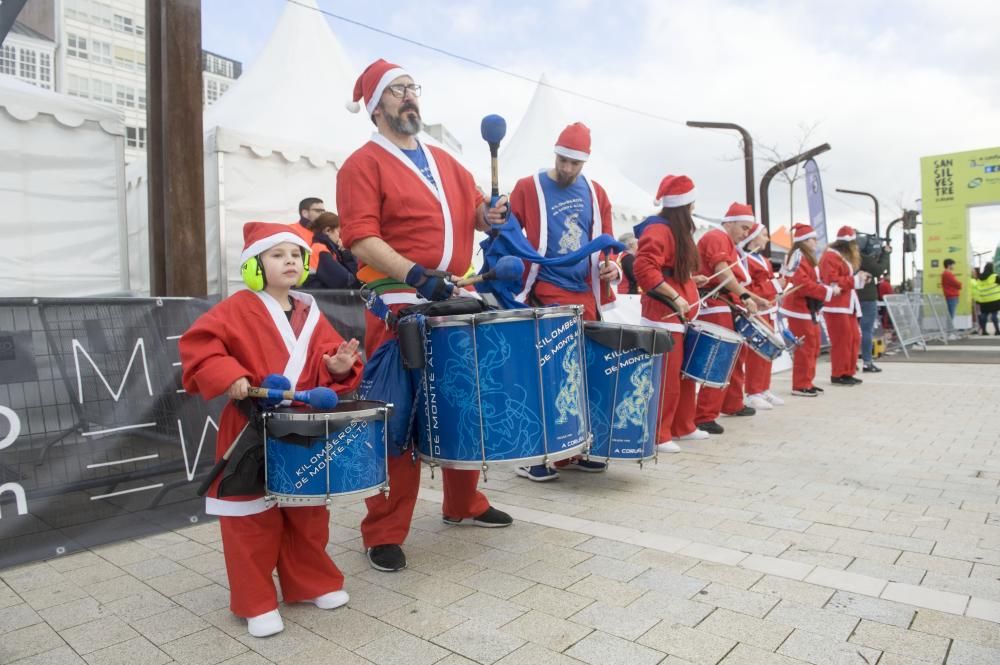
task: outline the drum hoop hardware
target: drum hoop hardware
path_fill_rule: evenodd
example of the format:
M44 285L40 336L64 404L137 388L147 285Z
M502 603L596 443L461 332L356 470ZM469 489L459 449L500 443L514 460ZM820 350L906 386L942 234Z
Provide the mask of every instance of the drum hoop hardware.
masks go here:
M325 430L323 447L324 451L324 456L326 464L326 497L325 504L328 509L332 502L331 488L330 469L332 460L330 456L329 425L330 418L324 418L324 430Z
M481 396L479 361L477 341L478 328L477 324L477 320L474 316L471 322L471 333L473 352L474 370L477 398L477 408L479 416L479 424L482 464L481 468L484 482L488 482L487 473L488 468L485 450L485 432L483 416L483 408Z
M612 412L610 416L608 435L608 449L607 457L605 461L606 465L610 460L610 455L615 425L615 414L614 412L617 402L619 383L622 367L621 359L624 330L620 328L619 335L619 339L616 360L617 365L615 374L615 378L611 404L612 406Z
M389 414L391 405L387 404L383 411L383 442L384 456L385 480L380 491L383 495L386 501L388 500L390 491L389 480L389 455L388 446L389 424Z
M536 362L539 391L539 401L541 421L543 433L543 464L548 465L549 459L549 441L547 427L547 418L545 410L545 389L542 374L542 369L539 340L541 339L538 309L533 309L532 313L534 321L535 334Z

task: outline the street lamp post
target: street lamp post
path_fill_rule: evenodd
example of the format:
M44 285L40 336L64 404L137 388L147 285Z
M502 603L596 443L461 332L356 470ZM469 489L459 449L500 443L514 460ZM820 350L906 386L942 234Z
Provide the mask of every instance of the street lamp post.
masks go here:
M737 131L741 134L743 141L746 201L751 208L755 208L754 184L755 178L753 160L753 147L752 138L747 130L740 126L732 123L699 121L687 121L687 126L698 128L729 129Z
M831 149L829 143L825 143L776 164L764 174L760 184L760 216L761 222L770 234L769 219L769 206L768 191L771 180L779 173L795 165ZM770 247L768 246L765 251L770 257Z
M875 235L880 238L880 226L879 203L876 197L870 193L861 191L837 188L835 191L849 194L870 197L874 204L875 220Z

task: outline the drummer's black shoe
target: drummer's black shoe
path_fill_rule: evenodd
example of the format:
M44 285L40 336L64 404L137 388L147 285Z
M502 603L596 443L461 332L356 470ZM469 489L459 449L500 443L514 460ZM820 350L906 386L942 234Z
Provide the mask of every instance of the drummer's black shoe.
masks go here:
M873 363L869 363L871 364L864 365L862 371L865 373L877 373L883 371Z
M445 524L454 526L471 524L472 525L487 528L500 528L510 526L513 521L510 515L491 506L484 512L473 518L454 518L444 515L442 516L442 520Z
M715 421L714 420L696 424L696 427L700 430L707 432L710 434L718 434L720 435L724 433L724 428Z
M837 376L831 377L831 384L838 385L851 386L855 385L855 381L852 377L845 375L841 376Z
M406 568L406 558L402 549L399 545L391 544L373 546L367 550L367 557L372 568L385 572L395 572Z
M744 406L743 408L735 412L730 413L726 413L723 415L730 416L734 416L738 417L743 416L752 416L756 414L756 410L752 407L748 406Z
M792 395L796 396L815 397L819 395L814 388L792 388Z
M812 386L811 389L813 391L818 395L820 395L824 393L823 389L817 386Z
M849 376L845 375L843 378L848 379L854 385L859 385L863 383L863 380L859 379L854 376Z
M589 460L581 458L572 458L567 464L560 468L569 470L574 470L592 473L599 473L607 470L607 464L603 462L599 462L594 460Z

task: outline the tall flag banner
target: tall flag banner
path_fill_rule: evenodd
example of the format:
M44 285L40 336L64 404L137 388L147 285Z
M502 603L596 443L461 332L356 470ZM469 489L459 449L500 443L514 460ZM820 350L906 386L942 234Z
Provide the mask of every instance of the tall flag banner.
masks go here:
M812 158L805 162L805 176L810 222L817 235L817 246L821 249L827 245L827 227L823 194L820 172L816 163Z

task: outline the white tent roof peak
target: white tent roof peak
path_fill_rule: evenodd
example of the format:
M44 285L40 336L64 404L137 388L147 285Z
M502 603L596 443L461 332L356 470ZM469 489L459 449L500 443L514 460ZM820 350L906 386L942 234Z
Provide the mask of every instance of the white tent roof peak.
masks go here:
M219 100L205 112L204 125L206 133L217 126L248 135L255 135L287 140L293 143L316 146L320 152L331 152L342 158L365 142L373 128L366 117L346 111L345 104L350 98L359 69L350 61L324 15L319 12L315 0L297 0L287 4L272 33L257 59Z
M50 114L62 125L68 127L78 127L86 121L96 121L107 133L115 135L125 135L123 114L113 108L74 97L40 88L9 76L0 75L0 106L11 117L22 122L30 121L40 114Z
M517 179L533 174L541 169L553 167L554 159L553 147L561 131L569 124L587 119L568 113L558 98L558 91L553 88L547 76L543 72L534 94L515 132L502 148L499 156L501 176L509 190ZM653 194L644 190L619 171L601 149L612 142L608 135L596 134L593 141L593 152L583 168L584 175L603 186L608 193L619 228L617 232L627 230L644 216L654 211Z

